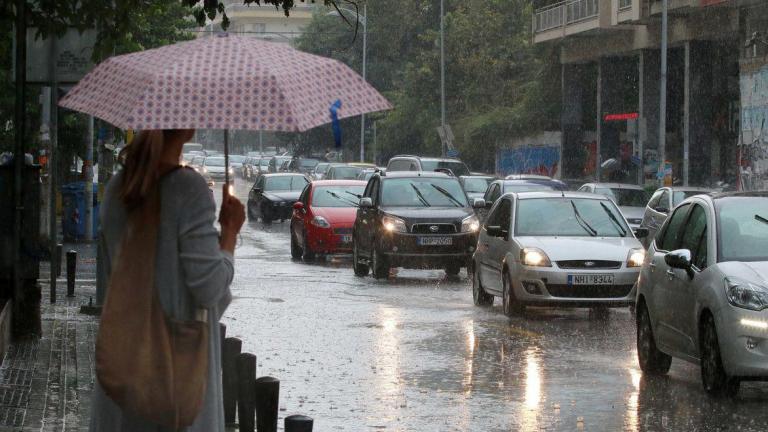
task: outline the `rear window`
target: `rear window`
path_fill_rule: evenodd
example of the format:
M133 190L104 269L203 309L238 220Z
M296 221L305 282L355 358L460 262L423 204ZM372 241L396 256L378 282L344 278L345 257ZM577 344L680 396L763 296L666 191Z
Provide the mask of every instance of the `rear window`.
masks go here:
M618 206L631 207L645 207L650 199L647 192L643 190L637 189L613 188L596 188L595 193L610 197Z
M266 179L265 191L302 191L308 182L304 176L279 176L277 177L270 177Z
M469 175L470 171L464 163L460 161L422 161L421 163L423 171L434 171L437 169L450 169L455 176L460 176Z

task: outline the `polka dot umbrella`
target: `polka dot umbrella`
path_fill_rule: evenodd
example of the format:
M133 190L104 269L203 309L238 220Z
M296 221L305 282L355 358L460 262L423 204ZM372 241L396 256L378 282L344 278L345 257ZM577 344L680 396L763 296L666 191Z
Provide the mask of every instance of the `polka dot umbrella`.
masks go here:
M60 106L92 115L123 129L241 129L294 132L307 130L332 121L328 109L337 99L342 102L337 114L340 119L393 108L391 104L376 90L347 66L335 60L298 51L286 44L270 42L250 37L220 34L135 53L112 57L101 63L82 79L60 102Z

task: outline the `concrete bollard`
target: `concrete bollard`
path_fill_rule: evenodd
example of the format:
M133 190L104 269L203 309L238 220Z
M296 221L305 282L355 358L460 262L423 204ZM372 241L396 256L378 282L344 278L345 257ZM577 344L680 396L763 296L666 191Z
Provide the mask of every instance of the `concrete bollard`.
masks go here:
M237 402L237 412L239 432L254 432L255 428L255 417L254 384L256 377L256 356L249 353L241 353L237 358L238 389Z
M226 338L223 343L222 374L224 411L225 421L226 425L234 425L236 416L238 383L237 372L237 357L240 353L242 348L242 341L237 338Z
M71 250L66 253L67 280L67 297L74 297L75 285L76 274L77 258L77 251Z
M258 432L277 432L279 394L279 379L267 376L256 379L254 387L255 393L257 429Z
M61 244L57 244L56 249L54 260L56 272L56 276L59 277L61 276L61 267L63 252L63 245Z
M313 419L310 417L302 415L292 415L285 418L284 423L284 432L312 432L313 426Z

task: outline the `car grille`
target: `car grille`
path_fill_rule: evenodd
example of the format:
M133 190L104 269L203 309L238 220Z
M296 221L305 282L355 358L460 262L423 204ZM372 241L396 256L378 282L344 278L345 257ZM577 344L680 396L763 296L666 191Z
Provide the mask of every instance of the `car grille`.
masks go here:
M335 228L333 231L335 235L351 235L352 233L352 228Z
M619 261L593 260L566 260L564 261L557 261L558 268L567 269L616 269L620 268L622 263Z
M456 233L456 227L452 224L442 224L440 223L430 224L414 224L412 227L411 232L417 234L452 234ZM437 227L437 230L432 230L432 227Z
M633 285L576 285L572 286L560 284L547 284L546 287L548 292L554 297L573 298L618 298L625 297L631 292Z

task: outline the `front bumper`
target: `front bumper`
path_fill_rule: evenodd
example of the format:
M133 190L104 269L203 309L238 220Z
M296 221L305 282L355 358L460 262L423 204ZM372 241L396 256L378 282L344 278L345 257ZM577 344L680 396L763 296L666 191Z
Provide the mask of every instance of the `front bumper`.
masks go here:
M730 376L755 379L768 379L768 329L756 327L754 323L768 323L768 310L758 311L753 311L735 307L728 304L716 313L716 327L723 364L726 371ZM753 324L747 326L744 322Z
M347 224L333 224L331 228L326 228L312 227L307 230L307 240L309 248L316 253L330 254L337 253L351 253L352 249L352 223Z
M459 262L463 264L469 262L475 250L477 243L477 233L466 233L431 235L403 233L383 233L379 241L379 247L382 254L386 256L392 266L408 268L441 268L446 264ZM451 237L451 245L431 246L424 246L419 243L419 238L429 238L432 237Z
M623 265L617 269L592 269L588 270L574 269L561 269L555 264L551 267L535 267L523 266L518 263L517 269L511 275L511 283L516 297L519 301L529 305L554 306L589 307L595 306L624 307L635 303L636 282L641 268L627 268ZM613 274L613 285L574 285L572 275L591 275L593 274Z
M293 207L294 201L270 201L268 205L267 204L269 215L274 219L279 219L283 220L290 219L292 215L293 211Z

